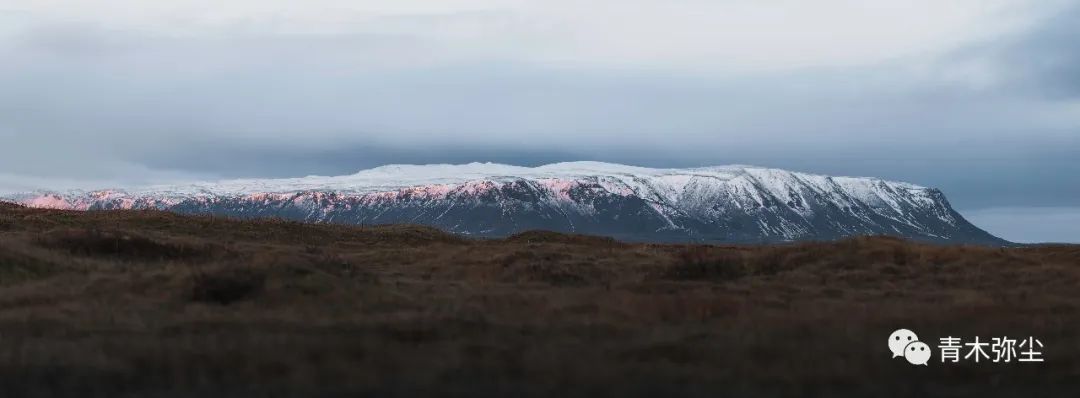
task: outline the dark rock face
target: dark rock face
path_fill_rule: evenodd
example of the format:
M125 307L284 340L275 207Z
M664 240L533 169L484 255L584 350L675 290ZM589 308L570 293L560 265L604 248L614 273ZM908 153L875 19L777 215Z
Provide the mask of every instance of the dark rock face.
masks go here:
M569 178L500 177L439 186L416 186L376 192L313 190L269 193L261 192L229 193L149 193L97 192L63 195L49 194L21 200L30 206L85 209L151 208L191 214L210 214L243 218L274 217L305 221L369 225L404 223L428 225L452 232L479 237L500 237L528 230L546 230L608 236L635 241L757 243L809 240L828 240L858 235L889 235L925 241L998 245L1008 243L970 224L950 206L943 194L935 189L873 179L816 176L769 169L753 169L728 179L697 175L679 176L678 184L662 184L655 178L598 175Z

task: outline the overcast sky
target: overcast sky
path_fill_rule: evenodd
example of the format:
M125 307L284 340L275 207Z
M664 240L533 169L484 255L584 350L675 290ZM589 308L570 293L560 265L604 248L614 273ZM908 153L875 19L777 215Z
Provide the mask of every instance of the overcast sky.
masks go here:
M601 160L646 166L677 167L743 163L830 174L877 176L939 187L962 213L999 236L1020 241L1080 241L1080 44L1080 1L964 0L843 1L681 0L398 0L390 1L0 0L0 191L80 186L89 188L202 179L346 174L381 164L489 161L527 165L573 160Z

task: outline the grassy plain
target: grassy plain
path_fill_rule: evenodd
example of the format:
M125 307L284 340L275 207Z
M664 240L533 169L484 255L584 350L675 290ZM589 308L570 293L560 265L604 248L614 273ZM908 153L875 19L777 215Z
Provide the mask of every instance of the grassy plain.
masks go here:
M0 397L369 396L859 396L1077 396L1080 379L1080 247L1067 245L1013 248L926 245L885 237L864 237L840 241L767 246L723 246L632 244L594 237L532 231L501 240L471 240L416 226L358 227L304 224L277 220L235 220L138 211L78 212L29 209L0 203ZM941 363L937 348L927 367L892 358L885 341L897 327L911 328L934 348L941 336L1037 338L1043 343L1044 363Z

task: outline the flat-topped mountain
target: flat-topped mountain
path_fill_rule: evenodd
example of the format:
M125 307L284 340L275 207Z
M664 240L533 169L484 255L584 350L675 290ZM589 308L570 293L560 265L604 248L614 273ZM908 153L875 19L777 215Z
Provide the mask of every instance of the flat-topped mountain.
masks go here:
M752 243L831 239L859 235L891 235L920 240L956 243L1002 244L1006 242L970 224L952 208L939 190L906 183L859 177L836 177L749 166L725 166L679 169L657 169L596 162L568 162L531 168L487 163L456 165L394 165L378 167L347 176L228 180L219 182L90 191L40 192L17 195L7 198L31 207L85 210L112 209L155 209L194 214L211 214L238 217L280 217L304 221L371 225L405 223L428 225L468 236L495 237L536 229L610 236L626 240Z

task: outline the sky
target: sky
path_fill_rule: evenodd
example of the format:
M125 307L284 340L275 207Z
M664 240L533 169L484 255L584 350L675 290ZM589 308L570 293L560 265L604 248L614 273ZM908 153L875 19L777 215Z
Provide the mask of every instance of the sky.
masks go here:
M749 164L825 174L881 177L940 188L963 215L991 232L1015 241L1080 241L1080 45L1080 1L1022 0L787 1L783 0L397 0L393 1L173 0L0 0L0 193L33 189L90 188L244 177L340 175L388 163L464 163L482 160L528 166L581 159L660 167Z

